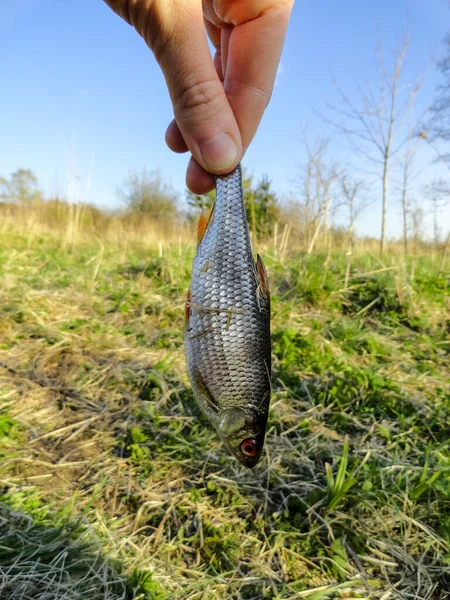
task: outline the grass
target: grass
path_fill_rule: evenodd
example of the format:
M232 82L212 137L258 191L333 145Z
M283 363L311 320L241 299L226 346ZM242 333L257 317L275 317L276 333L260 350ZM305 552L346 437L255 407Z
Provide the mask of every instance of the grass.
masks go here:
M424 599L445 600L450 590L450 302L448 274L438 279L439 259L416 257L413 266L390 256L382 263L369 255L355 256L346 286L347 257L293 254L281 263L265 252L273 298L273 393L264 458L254 472L243 469L228 453L197 409L188 383L183 356L183 308L194 248L165 245L162 258L156 245L78 240L67 245L54 234L10 230L0 233L0 501L0 598L5 599L218 599Z

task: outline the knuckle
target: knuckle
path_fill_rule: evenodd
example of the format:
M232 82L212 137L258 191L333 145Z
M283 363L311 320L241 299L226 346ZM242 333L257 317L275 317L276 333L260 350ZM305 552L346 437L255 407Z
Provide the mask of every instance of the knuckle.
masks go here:
M185 86L176 95L173 100L174 109L178 119L180 119L187 124L205 120L211 117L221 109L222 92L216 81L206 79L198 81L191 85Z
M252 102L259 107L267 108L268 105L271 99L273 89L250 84L245 81L237 79L231 79L226 82L226 90L227 96L244 96L252 99Z

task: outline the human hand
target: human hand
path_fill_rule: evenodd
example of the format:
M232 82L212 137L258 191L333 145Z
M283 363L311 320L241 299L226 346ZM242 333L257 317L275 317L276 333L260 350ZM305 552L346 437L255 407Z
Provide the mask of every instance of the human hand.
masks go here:
M136 29L153 52L162 69L172 101L175 119L171 122L166 132L166 142L170 149L179 153L190 151L192 155L187 171L186 182L191 191L198 194L205 193L214 187L214 179L211 173L218 174L227 173L239 163L255 134L271 96L292 6L293 0L104 0L113 10ZM204 28L217 51L213 60L210 53Z

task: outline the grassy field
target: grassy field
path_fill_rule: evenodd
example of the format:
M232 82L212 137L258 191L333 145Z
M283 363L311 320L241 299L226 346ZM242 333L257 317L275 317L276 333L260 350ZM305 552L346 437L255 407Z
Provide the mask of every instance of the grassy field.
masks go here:
M0 599L7 600L230 599L449 599L450 595L450 301L448 272L438 279L439 257L417 257L406 266L396 257L355 256L348 275L345 255L307 257L299 252L279 262L268 252L263 252L271 283L273 315L273 393L264 458L253 471L243 469L227 452L196 407L186 376L183 349L183 308L195 245L164 247L160 258L158 245L80 240L69 244L54 235L4 229L0 235Z

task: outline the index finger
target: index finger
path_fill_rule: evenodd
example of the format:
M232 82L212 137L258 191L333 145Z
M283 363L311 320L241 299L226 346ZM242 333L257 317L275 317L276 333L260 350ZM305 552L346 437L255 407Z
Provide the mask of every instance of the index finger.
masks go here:
M224 74L224 89L239 126L244 150L247 148L256 132L264 112L270 100L281 55L290 16L294 0L278 0L273 3L273 7L269 7L256 18L222 30L222 47L227 49L226 70Z

